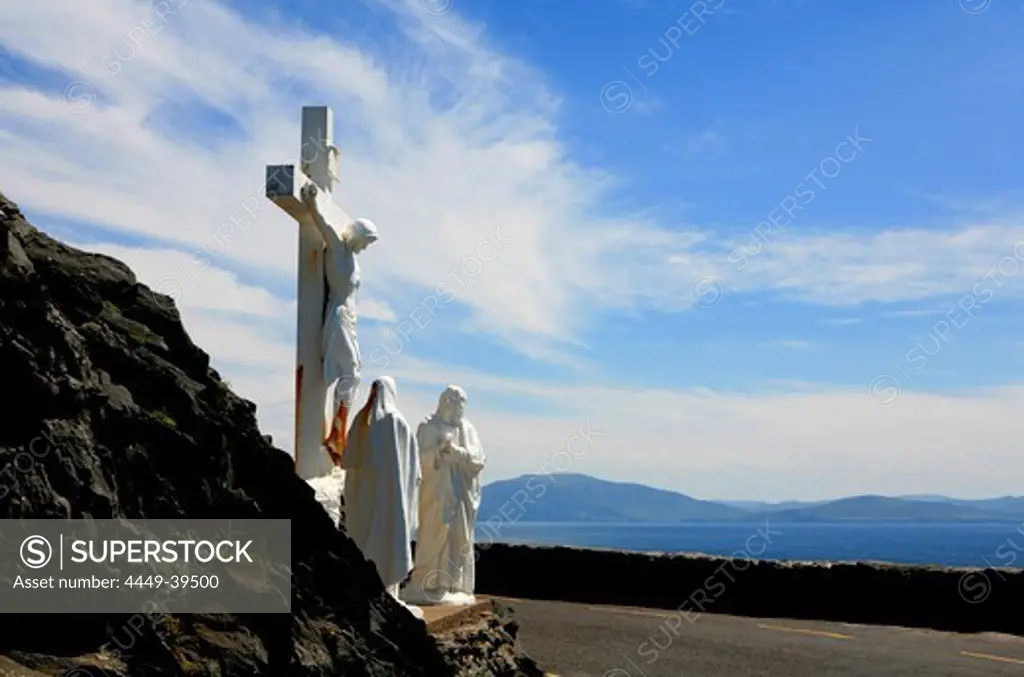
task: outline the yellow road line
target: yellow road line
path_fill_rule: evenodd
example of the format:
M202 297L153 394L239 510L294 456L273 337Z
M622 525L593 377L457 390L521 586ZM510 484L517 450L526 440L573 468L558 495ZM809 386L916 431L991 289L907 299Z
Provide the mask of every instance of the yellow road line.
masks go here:
M781 626L762 624L758 624L757 627L764 629L790 632L837 639L854 640L853 636L836 633Z
M585 608L589 610L611 613L634 615L651 616L661 618L669 618L678 615L678 612L658 611L649 611L604 605L589 605ZM515 601L528 602L537 601L549 604L571 604L575 605L577 603L564 603L551 600L531 600L519 598L507 597L496 597L492 598L508 602L517 602Z
M977 653L962 651L962 655L982 659L1017 664L1024 665L1024 660L987 654Z
M651 616L661 618L669 618L678 615L674 613L649 611L603 606L587 606L588 610L632 615Z

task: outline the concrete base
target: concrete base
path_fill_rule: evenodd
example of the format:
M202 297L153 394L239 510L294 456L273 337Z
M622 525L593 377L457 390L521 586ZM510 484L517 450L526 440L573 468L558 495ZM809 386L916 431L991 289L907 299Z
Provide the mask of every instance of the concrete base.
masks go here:
M413 585L409 585L400 590L400 597L405 603L423 606L466 606L474 604L477 600L474 595L463 593L443 592L435 590L423 590Z

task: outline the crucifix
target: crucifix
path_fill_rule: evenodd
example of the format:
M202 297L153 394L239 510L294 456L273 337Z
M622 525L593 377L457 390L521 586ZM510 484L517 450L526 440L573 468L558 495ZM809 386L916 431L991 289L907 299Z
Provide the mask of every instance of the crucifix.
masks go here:
M299 165L268 165L266 176L266 197L298 222L297 344L295 382L295 468L300 478L309 479L329 474L333 466L340 466L346 439L348 417L361 375L361 359L356 338L356 320L355 293L360 283L357 256L377 239L376 228L369 220L349 218L332 200L333 186L339 179L338 161L339 149L332 142L333 114L328 106L302 108L302 136Z

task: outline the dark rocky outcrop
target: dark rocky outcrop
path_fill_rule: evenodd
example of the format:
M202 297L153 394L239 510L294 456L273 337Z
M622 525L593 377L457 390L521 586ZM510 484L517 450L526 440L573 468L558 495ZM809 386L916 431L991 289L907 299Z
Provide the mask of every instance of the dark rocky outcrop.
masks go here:
M486 543L478 545L477 589L483 594L532 599L657 608L678 610L682 620L693 622L703 613L821 620L927 628L963 632L989 631L1024 635L1024 616L1020 613L1024 594L1024 569L978 569L912 566L869 562L851 563L801 563L681 554L643 553L563 547L541 547Z
M373 567L316 502L312 488L294 474L291 458L258 432L254 404L233 394L184 330L172 300L145 287L121 261L64 246L27 224L15 205L0 195L0 379L6 396L0 432L0 518L283 518L292 519L292 615L177 615L143 619L119 615L0 615L0 660L12 660L51 676L79 666L92 666L90 674L146 676L455 675L459 661L444 655L423 624L387 596ZM130 646L115 656L111 646L112 632L139 625Z
M462 623L446 631L434 631L448 661L461 675L507 677L542 677L545 673L529 658L517 650L518 624L513 617L510 607L492 600L489 610L477 615L474 622Z

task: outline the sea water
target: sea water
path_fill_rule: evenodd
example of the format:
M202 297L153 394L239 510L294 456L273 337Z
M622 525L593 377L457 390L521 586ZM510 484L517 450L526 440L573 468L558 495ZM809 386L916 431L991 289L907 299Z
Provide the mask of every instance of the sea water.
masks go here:
M497 542L566 545L639 551L692 552L726 556L743 551L752 536L770 529L770 542L757 559L809 561L876 561L954 566L1024 567L1024 524L1006 523L802 523L766 522L762 520L741 523L612 524L592 523L503 523L496 529L477 524L477 543ZM759 536L755 545L758 553L766 542Z

